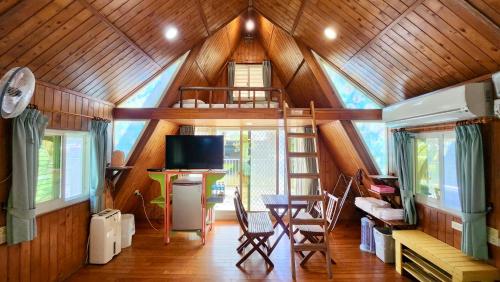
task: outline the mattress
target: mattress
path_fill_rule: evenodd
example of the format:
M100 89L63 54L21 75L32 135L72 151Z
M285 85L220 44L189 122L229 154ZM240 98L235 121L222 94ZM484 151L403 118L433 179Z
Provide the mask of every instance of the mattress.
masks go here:
M391 208L390 203L382 200L371 197L355 197L355 205L362 210L380 219L385 220L401 220L404 218L404 214L403 209L395 209Z
M372 215L383 220L403 220L404 216L404 213L403 209L383 208L374 208L373 211Z
M355 200L355 205L359 208L368 213L373 214L373 209L376 208L390 208L390 203L387 202L382 200L371 197L356 197Z
M241 108L246 108L244 109L254 108L252 103L246 104L241 103L243 104L240 105L236 104L226 104L226 108L230 108L232 109L236 108L240 108L239 106L241 106ZM257 103L255 104L255 108L278 108L278 103L274 102L271 102L269 107L267 103ZM193 103L183 103L182 108L195 108L195 104ZM201 108L206 109L210 108L209 104L205 104L199 103L196 108ZM212 104L212 108L224 108L224 104ZM180 103L177 103L172 106L172 108L181 108Z

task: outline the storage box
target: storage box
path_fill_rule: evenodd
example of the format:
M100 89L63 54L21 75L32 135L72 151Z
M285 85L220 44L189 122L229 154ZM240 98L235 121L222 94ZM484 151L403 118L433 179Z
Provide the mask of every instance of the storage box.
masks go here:
M392 232L390 228L382 227L375 227L373 230L374 238L375 242L376 256L384 262L387 263L394 263L395 259L395 242L392 236Z
M375 222L366 217L362 217L364 218L361 218L361 241L360 248L361 250L366 252L375 253L375 245L373 233L373 229L375 225Z
M123 214L121 217L121 249L131 246L132 241L132 237L135 233L135 228L134 215L132 214Z

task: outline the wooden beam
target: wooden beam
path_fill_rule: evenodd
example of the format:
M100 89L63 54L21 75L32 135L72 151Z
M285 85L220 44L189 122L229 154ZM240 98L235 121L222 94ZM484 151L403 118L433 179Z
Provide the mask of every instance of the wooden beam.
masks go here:
M293 24L292 29L290 32L290 33L293 37L294 32L295 34L296 27L297 27L304 10L305 6L307 2L307 0L302 0L301 4L296 16Z
M249 108L219 109L218 108L206 109L154 108L113 108L113 116L114 120L168 120L170 121L178 119L263 119L274 120L283 118L282 112L276 109ZM377 109L362 109L318 108L316 111L316 120L321 121L352 120L381 120L382 116L381 110Z
M286 84L284 88L287 89L288 87L292 82L296 76L300 69L303 65L305 62L305 60L303 59L297 68L294 72L292 76L288 82Z
M102 14L89 3L85 0L78 0L79 4L80 3L87 9L95 16L109 27L116 33L133 48L140 53L146 58L150 61L150 63L156 67L156 68L161 69L161 66L148 54L139 46L133 41L123 32L117 27L106 17Z
M326 98L329 102L331 107L337 108L341 108L343 107L338 95L332 86L330 82L319 63L314 56L311 50L307 47L301 42L295 40L295 41L299 48L301 52L305 62L309 67L317 81L322 91Z
M394 26L397 24L410 13L413 12L414 9L422 4L424 0L417 0L410 6L401 14L388 25L359 50L354 53L345 64L346 64L353 58L358 54L364 51L369 48L382 36L389 30Z
M210 32L206 16L203 10L203 8L200 0L196 0L196 3L198 7L200 18L201 16L202 21L207 33L207 36L210 36L211 34L211 32Z

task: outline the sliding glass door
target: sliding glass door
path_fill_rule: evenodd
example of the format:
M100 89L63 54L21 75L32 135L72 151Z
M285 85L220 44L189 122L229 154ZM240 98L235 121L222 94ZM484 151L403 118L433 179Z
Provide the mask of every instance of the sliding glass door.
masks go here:
M243 147L244 152L243 157L243 180L242 190L244 195L243 199L246 200L246 204L250 210L255 211L265 210L265 206L262 204L261 195L266 194L276 194L278 191L278 162L279 158L278 153L278 135L276 129L244 129L241 134L244 138Z
M284 144L277 128L232 128L196 127L196 135L224 135L224 169L228 172L221 181L225 185L226 196L223 203L215 205L216 210L234 210L233 198L236 188L240 190L246 208L253 211L266 210L261 200L261 195L266 194L275 194L279 192L283 193L284 189L284 159L280 151L281 145Z

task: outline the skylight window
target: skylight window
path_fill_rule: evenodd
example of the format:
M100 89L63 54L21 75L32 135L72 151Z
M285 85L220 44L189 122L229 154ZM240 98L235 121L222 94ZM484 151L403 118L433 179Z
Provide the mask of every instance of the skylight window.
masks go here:
M152 108L157 107L168 89L179 68L184 61L188 53L186 53L169 67L162 73L148 83L142 88L117 106L119 107L124 108ZM124 152L126 159L128 159L132 151L147 125L149 121L144 120L132 121L119 120L114 122L113 135L113 150L119 150Z
M318 56L316 56L320 62L331 83L339 97L345 108L354 109L381 109L382 107L373 100L366 94L340 73ZM355 126L370 154L372 159L377 167L379 172L385 174L388 170L388 161L387 132L385 123L381 122L361 121L354 122Z

